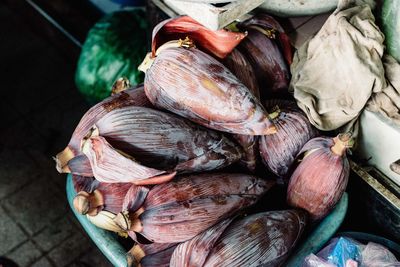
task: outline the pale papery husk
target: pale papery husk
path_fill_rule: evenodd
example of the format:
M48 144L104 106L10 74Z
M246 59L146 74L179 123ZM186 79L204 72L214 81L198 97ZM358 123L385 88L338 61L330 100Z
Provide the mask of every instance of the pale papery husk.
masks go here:
M350 170L350 166L345 151L340 155L333 153L332 148L335 144L333 138L327 137L319 137L311 140L307 143L299 153L299 156L305 155L295 170L290 179L287 192L287 200L289 205L307 210L310 214L312 220L319 220L328 214L335 206L342 196L347 186Z
M277 133L273 135L260 137L259 148L261 159L271 172L278 176L283 183L287 183L289 178L291 168L297 155L304 145L311 139L319 135L318 130L312 126L305 114L298 108L295 102L283 100L271 100L266 102L265 108L270 111L274 118L270 117L277 129Z
M230 224L214 245L209 254L206 261L202 266L222 266L282 266L292 250L300 238L306 224L307 216L306 212L301 210L285 210L283 211L274 211L259 213L245 217Z
M154 27L152 35L152 56L155 57L157 49L166 42L173 40L189 38L193 40L197 47L208 53L220 58L223 58L231 52L245 37L247 33L234 32L223 29L214 31L207 28L187 15L165 20Z
M113 213L108 211L103 210L94 216L86 215L86 218L93 224L100 228L110 231L115 232L122 236L126 236L127 235L126 231L125 231L118 226L114 221L116 214Z
M207 229L219 221L231 216L240 210L253 204L270 188L274 185L274 181L267 181L254 176L243 174L209 174L205 174L193 175L180 177L168 183L157 185L151 189L142 207L142 211L132 222L132 230L139 233L149 240L154 242L161 243L182 242L190 239Z
M160 53L147 71L145 79L145 91L147 96L155 106L166 109L199 124L212 129L231 133L249 135L262 135L275 133L275 128L268 118L265 110L256 98L230 71L214 58L195 48L167 48Z

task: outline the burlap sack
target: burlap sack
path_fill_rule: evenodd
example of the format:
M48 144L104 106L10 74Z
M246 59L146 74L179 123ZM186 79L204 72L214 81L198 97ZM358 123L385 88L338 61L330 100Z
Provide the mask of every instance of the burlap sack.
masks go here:
M338 7L328 19L316 36L309 40L296 51L291 67L292 77L289 89L293 92L298 105L307 115L313 125L322 130L334 130L340 127L348 128L346 124L350 122L353 124L373 92L377 93L382 91L386 84L382 62L384 36L376 25L374 17L368 4L357 5L354 0L340 0Z

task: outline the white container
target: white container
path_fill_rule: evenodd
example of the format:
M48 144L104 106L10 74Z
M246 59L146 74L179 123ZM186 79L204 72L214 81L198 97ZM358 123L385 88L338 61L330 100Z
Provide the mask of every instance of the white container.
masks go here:
M390 164L400 159L400 127L387 118L380 114L366 110L364 110L360 117L360 130L359 141L356 152L360 159L367 160L367 164L373 166L383 173L400 186L400 175L394 172L389 168Z

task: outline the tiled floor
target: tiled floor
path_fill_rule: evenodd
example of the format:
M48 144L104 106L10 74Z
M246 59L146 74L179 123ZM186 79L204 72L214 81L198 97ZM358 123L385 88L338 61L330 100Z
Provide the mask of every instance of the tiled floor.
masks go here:
M73 80L74 66L69 65L49 43L32 33L27 26L15 16L4 6L0 3L0 79L1 83L0 96L0 114L1 118L0 133L0 255L10 258L22 266L44 267L49 266L111 266L83 231L71 212L66 200L65 191L65 176L56 172L52 157L66 145L73 130L82 115L89 107L76 90Z

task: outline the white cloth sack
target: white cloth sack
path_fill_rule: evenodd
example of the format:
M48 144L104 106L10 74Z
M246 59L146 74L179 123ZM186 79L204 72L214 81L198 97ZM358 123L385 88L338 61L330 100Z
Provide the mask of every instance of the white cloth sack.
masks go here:
M353 0L340 0L338 7L315 36L302 45L295 54L293 62L291 66L292 78L289 89L293 93L298 105L307 115L311 123L320 130L334 130L340 127L347 128L349 122L353 124L373 92L377 93L386 87L383 65L381 61L384 48L383 44L384 36L375 23L374 17L368 4L358 4Z
M385 71L385 75L387 79L387 87L382 90L382 92L376 93L373 94L367 104L366 109L376 112L380 112L380 113L389 118L398 125L400 125L400 64L393 57L389 55L385 55L383 60Z

